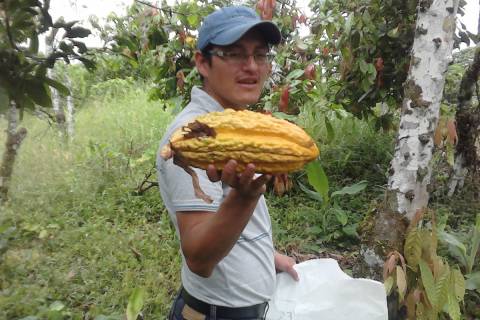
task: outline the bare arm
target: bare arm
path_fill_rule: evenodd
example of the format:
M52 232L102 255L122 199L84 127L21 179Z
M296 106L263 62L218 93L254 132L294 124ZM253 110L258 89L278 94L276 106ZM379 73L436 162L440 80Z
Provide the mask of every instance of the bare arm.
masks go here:
M180 234L182 250L185 256L187 264L191 271L203 277L209 277L213 271L214 267L230 252L251 217L259 199L266 189L265 183L270 179L270 175L263 175L255 179L255 165L249 164L243 173L237 175L236 170L237 163L231 159L220 174L211 165L207 170L207 175L212 182L221 181L228 184L232 189L215 214L208 212L177 212L177 218Z

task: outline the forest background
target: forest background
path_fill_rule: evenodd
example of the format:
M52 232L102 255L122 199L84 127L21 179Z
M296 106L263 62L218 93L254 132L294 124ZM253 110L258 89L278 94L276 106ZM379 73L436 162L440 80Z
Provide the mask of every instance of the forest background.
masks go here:
M178 242L156 188L154 161L158 143L169 121L188 101L190 88L200 82L191 61L195 46L195 35L202 17L228 1L208 1L173 3L136 1L104 20L93 17L82 23L48 16L50 1L0 1L2 78L0 78L1 139L8 141L0 150L3 157L1 175L4 179L0 217L0 319L164 319L179 285L180 256ZM391 319L475 319L480 317L480 233L478 163L478 79L479 67L478 32L459 19L454 24L452 63L448 67L437 121L430 137L432 156L428 164L428 186L428 205L412 214L393 213L393 228L409 224L397 242L380 238L385 246L373 254L378 263L365 264L372 242L382 236L374 232L387 204L398 135L404 114L401 107L411 95L407 79L417 63L411 54L414 41L428 34L428 26L418 25L419 18L433 4L427 1L311 1L309 15L293 1L262 0L245 4L257 9L264 19L273 20L280 26L285 41L276 51L273 73L259 104L251 108L295 122L309 132L321 149L320 159L300 172L274 178L266 195L271 213L277 249L301 261L318 257L336 258L346 273L384 281L388 292ZM461 18L467 4L460 0L450 8ZM15 65L33 66L16 73ZM100 41L88 42L92 31Z

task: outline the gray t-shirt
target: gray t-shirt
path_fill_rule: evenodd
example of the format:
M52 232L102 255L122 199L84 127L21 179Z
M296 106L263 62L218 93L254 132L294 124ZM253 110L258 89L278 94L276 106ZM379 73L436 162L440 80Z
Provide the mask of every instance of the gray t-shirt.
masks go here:
M205 302L221 306L240 307L252 305L268 301L273 294L275 286L274 250L272 238L272 227L265 199L262 195L253 214L237 242L227 256L218 263L210 277L206 278L197 275L189 270L182 252L182 269L181 276L183 285L190 294ZM209 204L195 197L191 177L181 168L173 164L172 158L166 161L157 155L157 165L160 193L178 234L178 226L175 212L182 211L208 211L215 214L223 200L228 194L230 187L219 182L214 183L209 180L204 170L193 168L198 176L202 190L213 199L213 203ZM225 110L220 104L200 88L194 87L191 94L191 102L176 117L167 130L160 144L160 149L167 143L172 133L178 128L186 124L199 115L212 112Z

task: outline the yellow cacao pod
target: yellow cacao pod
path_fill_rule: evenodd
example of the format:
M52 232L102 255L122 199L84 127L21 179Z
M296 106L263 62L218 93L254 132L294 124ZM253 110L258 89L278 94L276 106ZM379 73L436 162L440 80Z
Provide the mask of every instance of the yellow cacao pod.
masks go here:
M319 155L319 151L313 139L300 127L287 121L263 114L246 110L240 111L228 109L222 112L213 112L198 117L192 122L180 128L171 136L170 143L162 149L161 154L165 159L172 156L179 157L190 166L206 169L209 164L213 164L220 171L230 159L236 160L238 164L237 170L242 172L247 164L252 163L256 166L256 172L273 174L295 171L302 168L306 163L313 160Z

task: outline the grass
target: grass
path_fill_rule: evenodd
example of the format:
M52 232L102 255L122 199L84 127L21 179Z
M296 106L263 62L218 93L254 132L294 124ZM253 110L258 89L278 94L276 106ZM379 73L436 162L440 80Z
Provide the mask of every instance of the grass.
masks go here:
M41 319L96 319L104 315L121 317L127 305L129 295L135 287L144 287L148 293L144 313L158 318L166 314L173 294L177 291L180 261L175 234L157 192L150 192L143 196L134 196L133 190L153 164L152 158L159 140L171 116L156 103L147 101L145 88L125 82L123 91L114 96L99 95L76 114L76 130L74 139L67 144L59 139L55 130L36 118L27 116L23 123L30 131L20 150L11 189L11 200L1 214L2 224L15 230L8 235L8 249L0 266L0 319L20 319L31 315Z

